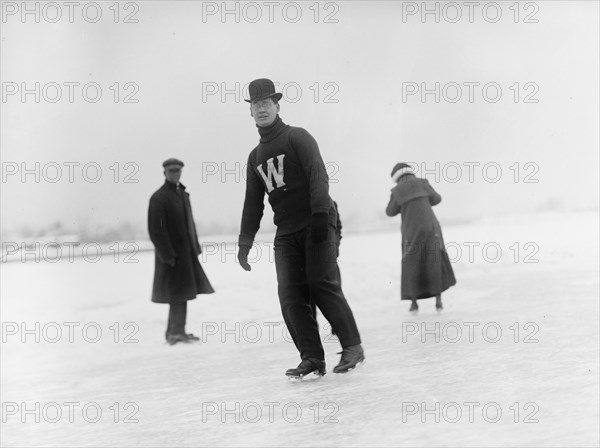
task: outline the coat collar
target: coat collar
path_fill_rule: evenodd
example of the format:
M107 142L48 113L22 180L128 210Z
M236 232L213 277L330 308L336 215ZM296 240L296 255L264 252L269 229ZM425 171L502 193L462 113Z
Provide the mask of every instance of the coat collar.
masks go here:
M165 186L172 190L176 190L178 186L181 189L185 192L186 188L184 184L180 183L177 185L172 183L165 180Z

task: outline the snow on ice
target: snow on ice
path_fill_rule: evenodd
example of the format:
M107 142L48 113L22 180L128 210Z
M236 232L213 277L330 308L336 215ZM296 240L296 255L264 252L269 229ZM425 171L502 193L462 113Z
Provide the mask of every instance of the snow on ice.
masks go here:
M2 264L2 340L1 370L2 446L401 446L599 446L598 213L593 211L507 217L457 226L443 226L449 254L453 261L458 284L443 295L445 311L436 314L433 299L420 302L419 315L408 313L409 303L399 301L400 230L368 233L347 233L342 241L340 263L344 290L361 330L367 363L347 375L333 375L340 347L323 317L319 316L329 374L315 381L289 382L283 373L299 363L298 355L285 330L280 313L268 234L250 274L237 265L233 244L205 246L220 249L205 251L203 265L217 292L189 303L187 331L203 337L200 343L169 346L164 341L167 306L150 303L154 253L139 251L131 264L107 254L94 263L82 259ZM572 239L563 237L567 227Z

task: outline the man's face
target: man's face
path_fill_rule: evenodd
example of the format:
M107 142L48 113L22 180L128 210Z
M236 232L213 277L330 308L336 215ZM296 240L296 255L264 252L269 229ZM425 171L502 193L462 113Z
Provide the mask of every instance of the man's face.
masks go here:
M179 182L182 172L182 167L178 165L170 165L166 167L164 172L166 180L171 183L176 184Z
M276 117L279 112L280 108L279 104L275 104L271 98L266 99L262 100L251 103L251 115L254 119L257 125L261 127L265 127L270 125L275 121Z

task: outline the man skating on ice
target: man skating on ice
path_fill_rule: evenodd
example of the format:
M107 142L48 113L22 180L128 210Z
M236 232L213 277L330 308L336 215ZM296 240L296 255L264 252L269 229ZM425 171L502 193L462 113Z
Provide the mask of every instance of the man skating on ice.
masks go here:
M316 142L306 130L284 124L279 116L281 93L276 93L273 82L267 79L257 79L249 85L251 115L254 119L260 136L259 144L250 153L247 165L246 190L239 240L238 260L243 268L249 272L248 255L263 216L265 191L274 212L274 222L277 228L274 246L279 298L283 318L301 357L299 367L286 371L287 376L300 377L313 372L325 375L325 360L317 323L312 313L310 302L314 302L335 330L343 349L340 363L333 369L334 373L345 373L364 360L360 336L351 310L341 289L336 256L336 211L329 193L328 176Z

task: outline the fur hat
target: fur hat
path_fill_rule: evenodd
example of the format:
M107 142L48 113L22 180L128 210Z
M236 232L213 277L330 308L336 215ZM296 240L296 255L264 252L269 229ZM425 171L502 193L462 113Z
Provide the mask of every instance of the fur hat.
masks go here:
M403 176L407 174L414 174L414 169L409 164L405 163L397 163L394 167L391 173L391 176L394 182L396 182Z

